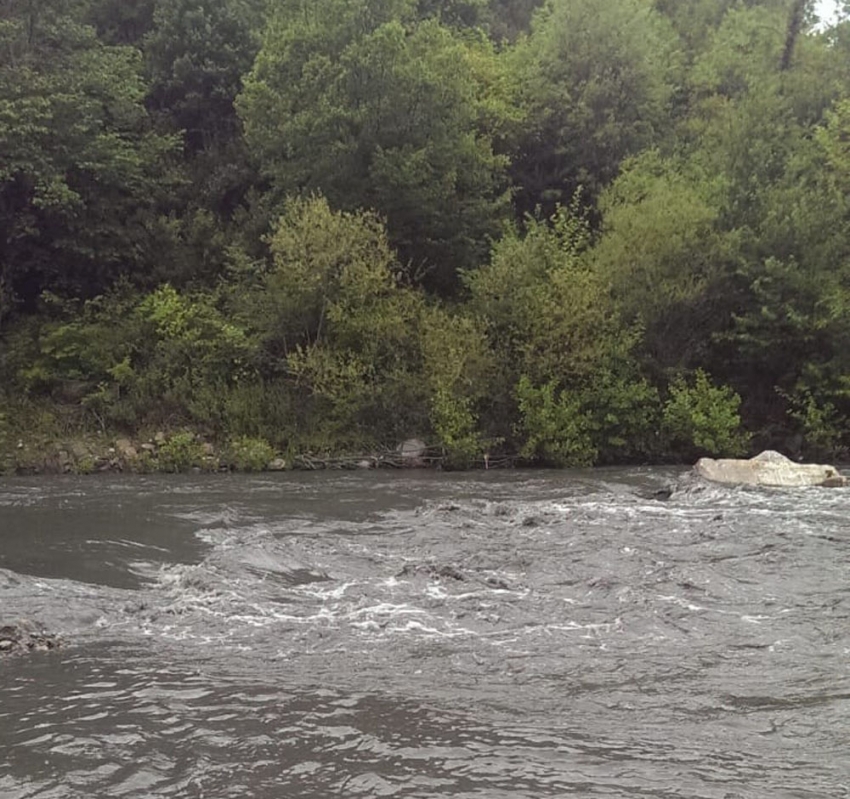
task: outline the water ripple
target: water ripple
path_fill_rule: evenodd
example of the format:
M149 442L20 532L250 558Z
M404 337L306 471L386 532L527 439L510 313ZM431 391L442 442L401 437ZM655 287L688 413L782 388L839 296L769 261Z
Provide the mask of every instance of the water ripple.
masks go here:
M850 536L844 491L705 488L660 503L647 498L674 473L648 470L605 470L598 472L444 476L363 474L95 482L18 483L0 487L0 512L7 555L0 562L0 608L11 617L37 617L67 638L66 648L0 662L0 795L8 799L67 797L534 797L555 796L744 799L850 796L850 582ZM34 557L32 535L45 542Z

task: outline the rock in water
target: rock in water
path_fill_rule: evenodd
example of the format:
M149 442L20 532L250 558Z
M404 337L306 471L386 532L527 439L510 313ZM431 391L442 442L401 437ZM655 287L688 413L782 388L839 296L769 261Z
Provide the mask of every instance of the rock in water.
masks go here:
M42 651L55 648L61 645L60 639L56 636L45 632L30 622L20 621L19 622L0 626L0 656L18 654L34 651Z
M796 463L777 452L768 450L750 459L721 459L703 458L698 461L695 467L696 474L705 479L718 483L742 485L787 487L820 486L842 486L847 484L847 478L843 477L833 465Z

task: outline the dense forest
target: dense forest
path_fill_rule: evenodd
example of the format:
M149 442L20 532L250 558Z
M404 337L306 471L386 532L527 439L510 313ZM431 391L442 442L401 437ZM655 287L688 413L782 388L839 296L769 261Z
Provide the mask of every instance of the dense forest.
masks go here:
M418 435L460 467L497 452L552 466L690 460L700 454L741 454L770 445L799 457L843 457L850 442L850 10L825 29L806 0L3 0L0 4L0 468L15 468L25 440L183 432L281 454L367 452Z

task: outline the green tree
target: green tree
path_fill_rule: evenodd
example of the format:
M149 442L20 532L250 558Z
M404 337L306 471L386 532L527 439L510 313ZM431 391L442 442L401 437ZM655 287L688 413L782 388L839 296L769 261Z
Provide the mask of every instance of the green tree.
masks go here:
M673 86L675 59L675 37L669 25L643 0L554 0L535 14L531 35L519 43L512 58L516 72L521 76L521 101L528 117L514 145L512 175L519 189L519 210L529 212L541 203L550 212L555 203L567 200L582 186L592 200L614 177L623 159L658 140L668 126L668 107Z
M434 433L447 452L450 464L454 466L468 466L492 444L501 440L483 435L481 413L490 399L494 371L492 353L480 321L465 315L452 314L441 308L431 308L424 318L421 343L423 355L424 378L428 391L430 421Z
M801 139L783 177L760 194L765 211L738 276L744 287L734 326L724 341L730 352L726 362L738 375L746 375L752 387L746 398L759 418L784 433L797 430L811 440L822 439L829 417L837 430L850 413L850 360L847 355L850 338L850 213L847 202L850 179L845 154L850 115L846 101L838 104L811 138ZM836 445L847 446L847 436L832 436Z
M93 30L72 14L72 4L55 0L54 4L7 3L0 31L0 51L6 55L0 62L0 174L0 325L15 301L32 310L39 294L46 288L71 295L94 295L120 275L147 267L143 257L150 251L150 222L157 199L168 187L158 179L172 149L172 140L152 133L143 104L144 94L138 51L127 47L108 47L97 41Z
M461 37L432 19L417 23L408 4L333 0L305 3L293 1L280 5L267 30L262 49L238 103L249 144L280 193L309 193L320 189L334 207L349 210L366 206L384 215L392 244L415 275L427 272L427 285L443 290L452 288L456 268L474 266L486 255L490 237L496 235L508 206L505 172L506 160L494 152L490 131L494 110L508 107L492 98L499 87L478 77L491 75L494 55L487 42Z
M550 221L527 220L525 236L512 231L495 245L490 263L465 277L470 294L469 311L481 320L497 362L487 409L481 425L490 435L507 439L528 455L537 455L551 462L582 463L642 449L652 421L645 411L653 402L652 390L642 380L632 356L639 339L639 329L622 321L612 297L610 277L594 267L586 255L591 231L577 204L570 209L559 208Z
M484 320L493 347L501 362L513 370L512 383L525 373L533 383L541 384L555 377L568 382L581 381L590 376L609 353L630 348L630 337L621 329L611 301L610 285L606 277L589 268L581 256L590 241L588 226L578 207L559 208L550 220L527 219L525 234L510 231L494 247L490 263L466 275L471 311Z
M692 368L709 357L713 333L727 329L731 319L728 276L738 259L738 236L719 229L724 182L715 176L709 177L680 159L664 158L656 151L649 151L625 164L621 175L599 201L603 219L600 239L591 256L596 270L608 277L623 318L645 331L640 349L647 365L662 379L666 369Z
M418 332L423 305L419 294L397 284L398 265L380 218L369 212L333 212L324 198L305 199L290 199L269 241L273 261L266 272L244 287L233 301L236 312L254 332L265 352L263 368L269 377L282 377L300 398L304 422L316 439L323 439L328 446L363 445L383 436L396 437L427 426Z
M140 45L144 37L153 27L154 8L156 0L89 0L85 20L95 28L100 41L109 45Z
M233 103L242 86L242 76L248 72L259 49L263 17L264 0L158 0L153 15L153 28L143 41L150 82L148 104L156 111L167 116L175 128L183 132L185 145L191 154L239 134L240 130Z
M697 370L691 383L680 377L674 380L669 387L669 396L664 406L662 429L669 441L670 448L684 460L691 460L702 455L734 457L742 455L746 452L748 437L741 429L741 420L738 412L741 402L740 396L727 387L713 385L705 371Z
M530 32L531 21L535 11L543 4L543 0L490 0L489 6L488 27L492 40L499 42L505 41L514 42L521 36Z

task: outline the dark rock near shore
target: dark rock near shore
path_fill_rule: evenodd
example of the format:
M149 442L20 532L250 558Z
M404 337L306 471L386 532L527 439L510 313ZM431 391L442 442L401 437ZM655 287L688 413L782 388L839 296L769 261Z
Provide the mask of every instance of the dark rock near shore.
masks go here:
M15 623L0 626L0 657L22 654L37 651L45 651L59 647L62 643L58 636L46 632L37 625L28 621L19 621Z

